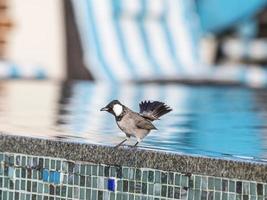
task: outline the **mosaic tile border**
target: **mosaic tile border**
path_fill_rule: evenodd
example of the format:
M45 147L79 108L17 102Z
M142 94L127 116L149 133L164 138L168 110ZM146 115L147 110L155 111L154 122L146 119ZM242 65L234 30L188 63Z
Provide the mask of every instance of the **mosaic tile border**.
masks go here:
M186 173L199 174L212 176L232 178L244 180L251 180L261 182L267 182L267 162L252 162L240 160L239 161L233 160L219 159L169 153L142 149L138 148L122 148L116 149L112 147L97 145L65 142L56 140L49 140L26 137L10 135L0 133L0 143L1 151L16 153L21 153L29 155L35 155L52 157L63 158L70 160L81 161L96 163L101 163L109 165L116 165L133 167L138 168L151 168L166 171L176 171Z
M209 176L186 173L166 171L148 168L139 168L120 166L114 166L82 162L75 162L64 159L40 156L34 156L22 154L4 153L0 153L0 200L35 200L68 199L117 200L167 200L176 199L199 200L251 200L255 199L262 200L267 199L267 183Z

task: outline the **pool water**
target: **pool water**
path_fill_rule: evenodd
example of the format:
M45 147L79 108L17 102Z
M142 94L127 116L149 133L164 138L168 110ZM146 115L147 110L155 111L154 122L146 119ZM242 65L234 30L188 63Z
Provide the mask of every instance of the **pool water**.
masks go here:
M76 142L100 144L113 146L120 142L125 137L116 124L113 116L105 112L99 112L100 108L104 106L113 99L117 99L135 111L138 111L138 103L143 100L155 100L162 101L174 109L153 124L159 129L151 132L138 147L163 151L239 159L246 159L263 160L267 159L267 106L266 102L267 90L255 90L238 87L227 87L195 86L171 84L162 85L152 84L140 84L108 85L83 81L83 82L62 83L49 81L38 82L30 81L15 81L11 82L1 82L0 87L0 131L12 134L36 137L57 139ZM136 141L132 138L127 145L133 145Z

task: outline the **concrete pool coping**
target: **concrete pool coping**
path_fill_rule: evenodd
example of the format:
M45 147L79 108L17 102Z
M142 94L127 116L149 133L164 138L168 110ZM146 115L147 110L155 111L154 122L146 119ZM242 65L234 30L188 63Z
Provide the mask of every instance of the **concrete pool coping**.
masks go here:
M39 156L45 156L61 158L74 161L80 161L119 166L125 166L141 168L150 168L167 171L180 172L188 174L195 174L240 179L261 182L267 182L267 163L248 161L214 158L173 153L135 148L124 147L117 149L113 147L91 144L86 144L48 139L44 139L20 136L10 135L4 133L0 133L0 152L17 153Z

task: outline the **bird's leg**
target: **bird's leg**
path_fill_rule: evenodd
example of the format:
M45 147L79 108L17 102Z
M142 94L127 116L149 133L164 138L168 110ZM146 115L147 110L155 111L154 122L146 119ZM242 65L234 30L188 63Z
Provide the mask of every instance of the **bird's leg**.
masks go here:
M141 139L139 138L137 138L137 142L135 143L133 147L136 147L141 141Z
M136 147L139 143L139 141L135 143L133 147Z
M129 139L128 137L125 139L117 145L114 147L117 148L120 146Z

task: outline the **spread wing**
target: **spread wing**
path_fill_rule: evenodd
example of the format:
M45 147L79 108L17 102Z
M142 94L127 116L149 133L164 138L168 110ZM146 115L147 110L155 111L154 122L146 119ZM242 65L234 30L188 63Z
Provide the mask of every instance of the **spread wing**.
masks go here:
M140 114L145 118L152 121L154 120L158 120L161 116L173 110L168 106L162 102L156 101L142 101L139 105L140 110Z
M151 122L147 120L142 119L138 121L137 120L136 126L141 129L152 130L153 129L157 129Z

